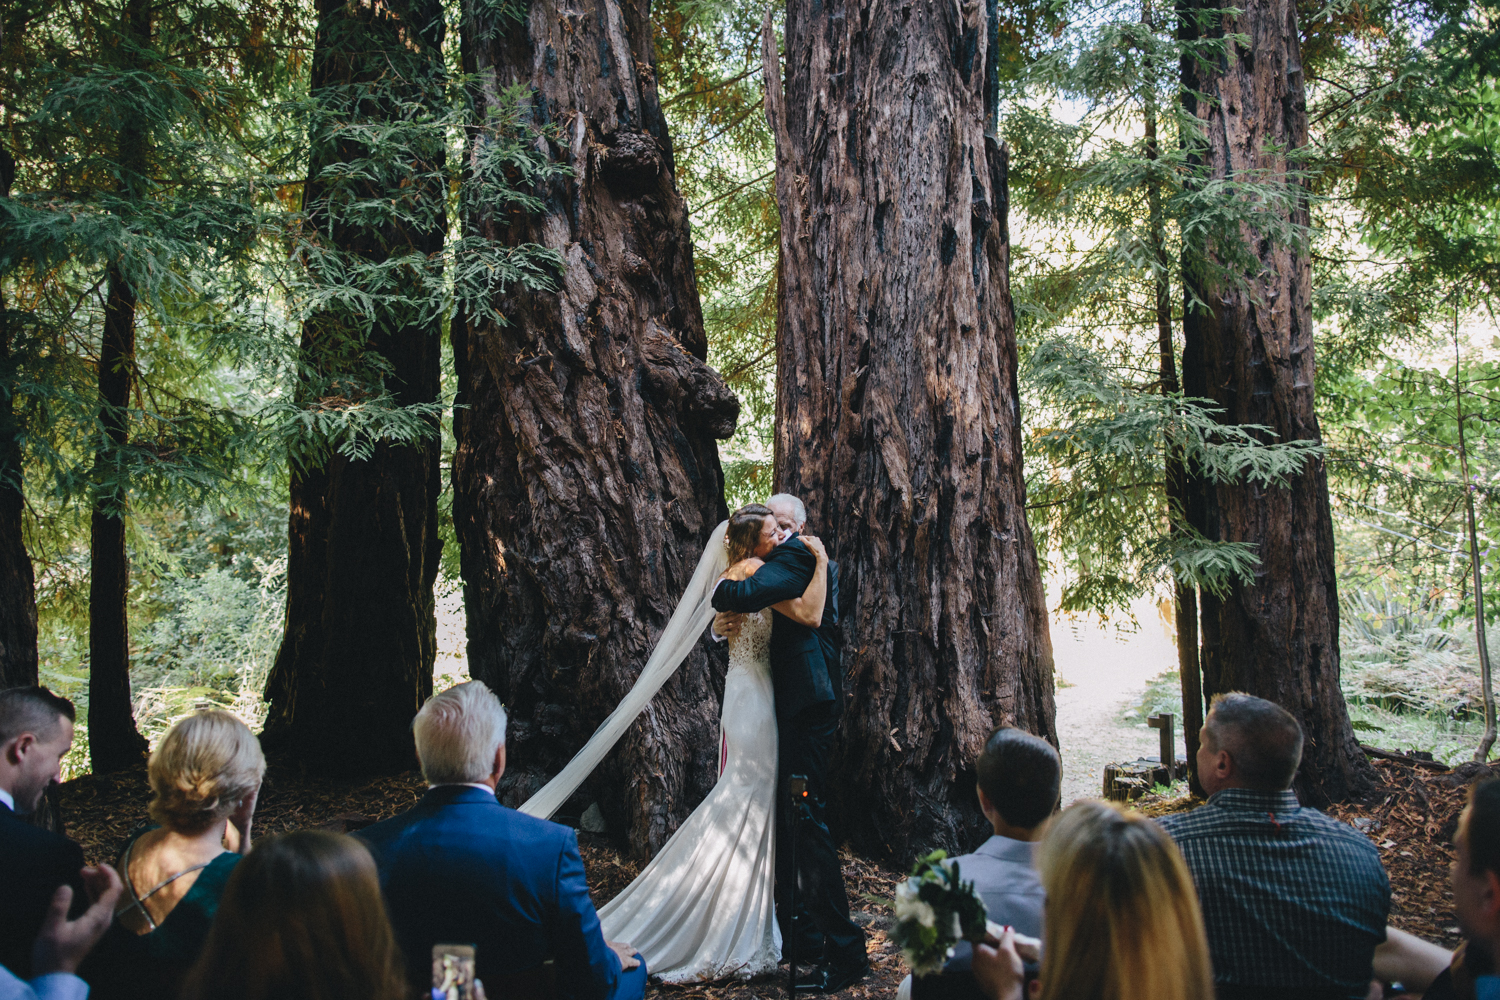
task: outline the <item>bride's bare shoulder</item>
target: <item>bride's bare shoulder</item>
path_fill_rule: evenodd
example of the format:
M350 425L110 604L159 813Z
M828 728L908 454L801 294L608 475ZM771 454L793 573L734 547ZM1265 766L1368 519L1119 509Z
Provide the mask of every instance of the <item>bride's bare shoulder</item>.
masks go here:
M764 565L764 561L756 557L749 557L736 563L725 572L724 578L735 581L742 581L753 575L760 567Z

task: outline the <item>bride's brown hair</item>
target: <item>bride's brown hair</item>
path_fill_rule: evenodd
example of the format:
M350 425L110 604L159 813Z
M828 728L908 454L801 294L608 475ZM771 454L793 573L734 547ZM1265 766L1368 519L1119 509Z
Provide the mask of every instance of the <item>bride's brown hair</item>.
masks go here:
M744 506L733 512L728 519L725 540L730 565L737 563L753 553L760 539L765 517L774 516L770 508L762 504L754 503Z

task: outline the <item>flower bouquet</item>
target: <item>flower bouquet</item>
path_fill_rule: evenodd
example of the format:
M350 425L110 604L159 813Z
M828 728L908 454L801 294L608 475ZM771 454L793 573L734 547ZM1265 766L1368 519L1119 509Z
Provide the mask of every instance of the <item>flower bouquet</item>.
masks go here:
M894 903L896 923L891 936L916 976L939 972L959 940L979 942L985 939L987 931L986 907L970 882L962 882L956 860L948 859L945 851L938 850L917 862L908 878L897 886Z

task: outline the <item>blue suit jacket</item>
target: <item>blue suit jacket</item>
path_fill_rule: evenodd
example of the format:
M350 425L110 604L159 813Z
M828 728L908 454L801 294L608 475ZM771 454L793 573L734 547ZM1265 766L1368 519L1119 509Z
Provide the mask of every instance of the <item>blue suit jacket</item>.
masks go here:
M502 807L492 792L466 785L432 787L411 811L358 832L374 853L390 916L414 987L425 994L429 988L431 947L437 943L475 944L478 979L495 982L537 967L548 958L554 959L559 995L585 1000L602 1000L613 992L621 974L621 962L605 943L586 882L574 830Z

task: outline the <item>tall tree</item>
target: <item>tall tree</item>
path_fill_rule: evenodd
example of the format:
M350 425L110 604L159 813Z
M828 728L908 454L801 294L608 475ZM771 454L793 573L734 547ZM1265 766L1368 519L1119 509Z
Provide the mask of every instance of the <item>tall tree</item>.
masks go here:
M1182 59L1184 104L1201 122L1201 134L1188 137L1190 152L1210 183L1259 176L1281 181L1283 191L1263 228L1242 227L1240 246L1187 242L1184 249L1186 300L1183 387L1188 396L1211 398L1221 406L1225 423L1265 425L1282 441L1322 441L1314 406L1314 357L1310 258L1303 238L1310 218L1307 195L1295 157L1307 143L1308 125L1296 8L1292 0L1252 0L1239 12L1202 0L1184 0L1179 8L1184 36L1234 38L1223 59ZM1315 459L1283 486L1192 480L1188 509L1197 529L1212 540L1252 544L1259 559L1252 583L1234 580L1223 597L1206 591L1201 595L1203 689L1206 697L1236 689L1276 701L1299 718L1308 737L1296 786L1305 804L1318 805L1366 793L1374 775L1353 734L1340 685L1339 615L1326 467Z
M0 688L37 683L38 673L37 644L37 615L33 566L23 540L24 505L22 453L14 409L14 369L12 359L12 323L0 290ZM16 164L10 153L0 148L0 199L9 199Z
M406 411L419 423L404 439L358 431L337 450L315 440L292 455L286 631L266 692L270 707L263 737L268 749L297 753L340 772L395 770L411 763L410 720L431 691L436 642L434 584L441 554L437 514L440 448L435 415L439 393L441 316L438 263L446 228L444 24L439 0L400 0L375 6L320 0L311 79L311 161L303 196L303 260L317 306L303 323L297 401L306 413L357 411L371 403Z
M511 761L502 795L514 805L561 768L631 685L688 580L715 523L726 515L716 440L733 434L739 403L708 365L685 203L676 189L674 156L657 97L649 2L531 0L516 24L493 3L465 3L465 61L478 78L476 119L487 122L517 98L538 152L569 172L537 180L535 212L480 204L464 219L465 233L549 248L565 263L559 287L517 286L498 295L500 322L473 316L452 326L462 407L455 412L454 517L462 554L470 670L497 690L511 711ZM706 640L656 698L590 786L611 825L642 855L658 847L716 779L717 702ZM480 134L470 156L480 156L492 143Z
M996 137L998 37L991 4L887 6L865 0L792 0L787 4L785 95L769 17L764 28L767 111L776 137L782 301L778 326L777 485L807 502L812 530L825 537L842 568L847 705L832 797L846 832L861 847L902 857L930 848L967 846L981 829L969 767L991 727L1008 722L1056 741L1051 649L1042 582L1025 510L1013 311L1009 293L1006 154Z
M127 611L129 568L124 517L127 499L119 478L106 472L129 440L129 406L136 368L136 288L122 254L107 265L103 325L98 361L99 423L101 434L96 460L101 483L96 486L91 520L89 662L89 747L92 770L97 773L128 768L140 763L148 745L137 729L132 709L129 673L130 655ZM119 124L117 157L121 200L139 201L148 182L149 126L143 114L126 114ZM127 0L117 32L116 55L123 71L141 70L152 43L152 7L149 0Z

